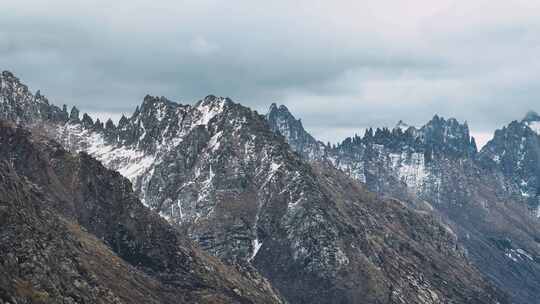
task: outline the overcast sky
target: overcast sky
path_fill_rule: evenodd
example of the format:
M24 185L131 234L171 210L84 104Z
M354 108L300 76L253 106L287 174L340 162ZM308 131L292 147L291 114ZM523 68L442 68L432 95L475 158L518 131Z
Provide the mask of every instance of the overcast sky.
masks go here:
M496 128L521 117L530 109L540 111L540 0L449 0L281 1L230 1L184 0L124 1L20 0L2 1L0 12L0 69L12 71L34 90L38 89L56 104L78 105L83 111L115 114L132 112L146 94L162 96L184 103L192 103L209 94L225 96L264 113L271 102L286 104L316 137L334 142L369 126L393 126L400 119L414 125L422 125L435 114L467 121L481 142Z

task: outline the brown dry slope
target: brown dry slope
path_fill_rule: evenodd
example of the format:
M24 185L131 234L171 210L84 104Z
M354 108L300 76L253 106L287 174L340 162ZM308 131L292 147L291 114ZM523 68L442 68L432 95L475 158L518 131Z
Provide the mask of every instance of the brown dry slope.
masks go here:
M225 265L196 248L165 221L142 205L131 191L131 184L116 172L105 169L100 163L84 154L76 155L70 154L54 143L31 135L28 131L1 123L0 128L0 259L0 303L279 303L280 299L265 280L254 272L240 274L237 270Z

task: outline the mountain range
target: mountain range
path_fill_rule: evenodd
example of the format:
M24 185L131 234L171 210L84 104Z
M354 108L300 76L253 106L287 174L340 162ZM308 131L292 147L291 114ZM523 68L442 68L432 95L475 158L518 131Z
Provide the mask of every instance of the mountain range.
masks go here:
M508 126L496 131L493 139L478 152L474 139L470 136L467 124L437 116L420 128L399 125L391 130L387 128L368 129L363 137L357 136L349 138L335 146L326 145L314 139L286 107L272 104L267 115L272 129L285 137L294 149L306 159L313 161L327 160L349 176L364 183L368 189L384 197L393 197L407 203L411 208L432 213L452 229L466 249L468 257L493 283L512 296L515 303L534 303L540 287L539 230L538 216L539 204L540 134L536 126L540 123L540 117L531 111L523 120L511 122Z
M422 128L406 127L368 129L363 137L354 136L333 147L322 143L309 134L285 106L272 105L265 116L230 100L210 95L192 105L183 105L161 97L146 96L130 117L102 122L72 108L54 106L39 91L34 94L9 71L0 76L0 110L2 150L3 214L0 247L10 254L0 264L10 275L0 282L0 304L36 298L45 302L162 303L179 302L294 303L534 303L540 288L540 224L538 220L540 179L538 117L534 112L496 132L493 139L479 152L466 124L436 116ZM50 248L60 247L51 258Z

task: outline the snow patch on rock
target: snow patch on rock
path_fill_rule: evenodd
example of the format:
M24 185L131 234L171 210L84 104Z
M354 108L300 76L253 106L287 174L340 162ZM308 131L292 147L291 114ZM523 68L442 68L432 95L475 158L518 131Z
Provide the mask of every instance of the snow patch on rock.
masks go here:
M264 243L260 242L258 238L257 238L252 241L252 243L253 251L251 256L248 260L248 261L252 261L254 259L261 248L263 244Z
M408 153L404 152L400 154L389 154L392 162L393 168L395 168L398 175L401 180L406 183L408 187L414 190L420 190L426 179L428 175L425 168L425 164L424 155L420 153Z
M528 122L526 123L528 127L536 133L536 134L540 135L540 121L535 121L531 122Z

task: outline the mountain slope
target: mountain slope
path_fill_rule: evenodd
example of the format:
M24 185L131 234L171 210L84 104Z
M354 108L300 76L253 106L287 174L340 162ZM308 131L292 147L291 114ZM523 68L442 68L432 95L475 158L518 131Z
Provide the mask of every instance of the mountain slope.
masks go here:
M334 148L326 147L324 155L312 158L316 153L304 150L298 151L303 157L313 161L327 160L350 176L366 184L368 188L384 197L396 197L416 209L432 213L450 226L467 250L468 256L482 272L495 284L513 296L512 300L518 303L534 303L540 284L540 243L537 236L540 232L540 223L530 216L526 204L522 203L517 184L510 182L498 168L486 166L481 161L484 150L478 155L474 141L470 136L467 125L461 124L454 119L446 119L436 116L422 128L411 127L388 129L368 129L364 137L356 136L345 140ZM284 113L273 106L267 115L275 118L268 122L282 121L271 128L285 134L300 134L307 133L299 123L285 123L297 121L291 113ZM308 138L306 134L286 139L293 142L299 138ZM508 147L515 147L516 143L508 142ZM528 134L533 133L526 127ZM507 176L514 176L511 171Z
M1 198L1 243L3 260L1 264L5 271L0 286L2 300L7 303L15 300L47 303L61 301L104 303L280 303L279 299L266 281L254 272L240 273L201 252L161 218L144 207L132 192L130 183L116 172L106 169L98 162L86 154L73 155L65 151L57 144L25 130L2 123L0 127Z
M514 121L502 129L496 131L493 139L489 141L481 151L479 155L479 159L483 166L501 171L510 185L508 186L515 190L515 194L524 198L528 203L536 216L540 218L540 115L530 111L522 121Z
M147 96L131 117L123 117L118 124L94 122L87 114L81 120L76 109L60 120L45 118L39 113L19 121L55 138L71 150L86 151L128 177L145 204L182 229L207 251L231 263L252 264L292 303L442 303L452 301L456 303L506 303L504 295L489 285L467 261L452 234L432 217L411 211L394 200L380 200L325 162L309 165L292 151L284 139L273 132L264 117L228 99L209 96L194 105L182 105L160 98ZM4 94L4 103L18 104L18 100L40 101L26 94ZM96 225L97 236L115 228L108 225ZM158 237L147 248L162 245L162 238ZM99 195L100 191L90 188L87 195ZM139 221L137 214L132 220Z
M285 137L293 150L310 159L323 157L327 148L323 143L318 141L307 132L305 132L301 121L295 118L284 105L277 106L275 103L271 103L270 109L266 115L266 119L269 123L270 128L276 133L279 133Z

